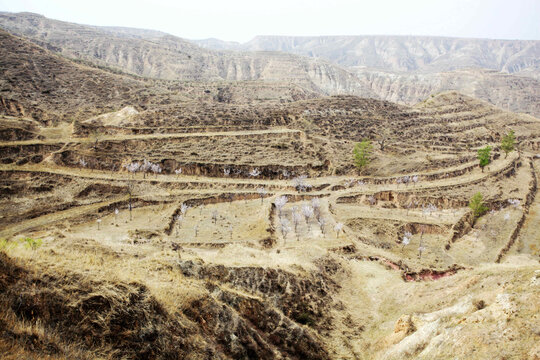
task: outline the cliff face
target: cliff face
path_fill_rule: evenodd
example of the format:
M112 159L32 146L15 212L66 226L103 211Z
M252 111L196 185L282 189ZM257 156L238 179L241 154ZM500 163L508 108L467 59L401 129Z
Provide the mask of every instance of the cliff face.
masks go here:
M358 71L358 76L371 85L371 90L383 99L394 102L408 104L414 104L425 99L431 94L452 90L456 90L473 97L485 100L502 108L515 112L525 112L536 116L540 116L540 104L538 100L540 85L539 81L532 78L510 75L494 71L478 69L467 69L445 72L428 74L406 73L393 73L378 71Z
M389 71L420 71L435 72L448 71L468 67L486 68L516 74L521 72L526 73L533 69L537 76L540 63L540 41L534 41L471 39L415 36L333 36L309 37L257 36L252 40L240 46L241 50L258 51L283 51L313 57L319 57L347 67L358 66L373 68ZM209 47L213 43L207 43Z
M528 41L442 38L435 37L363 36L288 37L276 36L260 36L245 44L209 39L192 42L157 31L114 27L99 27L74 24L48 19L40 15L25 13L0 13L0 26L15 34L26 37L39 45L70 58L80 59L145 77L169 80L214 82L227 81L259 81L269 84L290 84L303 92L321 95L349 94L411 104L421 101L431 94L448 90L455 90L490 102L503 108L539 116L540 72L540 41Z
M195 41L200 45L207 48L229 49L247 51L280 51L328 60L356 73L362 82L369 84L372 92L382 99L407 104L413 104L423 100L431 94L449 90L456 90L511 110L525 112L538 116L540 112L538 106L538 95L540 91L540 41L470 39L410 36L333 36L311 37L258 36L244 44L224 42L214 39Z
M377 96L369 91L369 86L358 79L353 73L326 61L277 52L244 52L216 51L205 49L177 37L155 31L119 28L87 26L52 20L39 15L26 13L17 14L0 13L0 26L15 34L26 37L37 44L71 58L83 59L105 66L121 69L130 73L148 77L171 80L202 81L244 81L248 80L281 81L289 81L325 95L345 93L363 96Z

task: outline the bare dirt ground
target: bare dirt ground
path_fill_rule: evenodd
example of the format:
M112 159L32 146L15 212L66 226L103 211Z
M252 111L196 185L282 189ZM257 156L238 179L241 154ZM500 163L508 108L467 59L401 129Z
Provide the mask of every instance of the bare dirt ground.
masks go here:
M166 133L156 116L126 110L91 119L85 124L100 131L79 130L72 124L52 128L25 121L17 131L27 137L14 140L13 118L3 118L5 141L0 142L0 234L2 255L0 349L9 358L137 358L452 359L539 359L540 299L538 161L535 157L540 139L540 121L527 116L512 115L456 93L444 93L412 108L341 97L292 103L286 115L280 113L281 124L252 130L228 123L221 129L190 129L172 120ZM388 136L385 149L374 143L373 162L360 174L352 167L352 145L366 136L376 139L391 122L395 131ZM506 157L498 147L499 136L510 128L516 131L520 146ZM476 192L482 192L488 212L474 222L467 204ZM476 149L489 144L495 148L491 163L483 171L477 166ZM160 172L129 172L125 165L146 160L160 166ZM149 125L144 134L121 130L136 123ZM220 120L233 110L224 105ZM305 188L298 186L300 176L305 176Z

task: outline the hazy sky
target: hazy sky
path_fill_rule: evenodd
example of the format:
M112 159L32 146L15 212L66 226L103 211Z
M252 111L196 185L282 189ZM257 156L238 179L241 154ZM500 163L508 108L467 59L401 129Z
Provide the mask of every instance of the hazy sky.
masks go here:
M248 0L197 0L185 1L163 0L131 0L127 1L105 0L0 0L0 11L27 11L39 13L51 18L85 24L134 27L159 30L190 39L199 39L211 37L244 42L257 35L363 35L370 34L403 35L428 35L512 39L529 39L540 40L540 0L356 0L268 0L264 1Z

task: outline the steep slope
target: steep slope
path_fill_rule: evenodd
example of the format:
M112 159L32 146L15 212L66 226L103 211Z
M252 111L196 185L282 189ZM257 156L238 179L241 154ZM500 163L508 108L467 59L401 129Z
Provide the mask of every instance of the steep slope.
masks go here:
M30 117L44 121L73 119L86 117L119 108L131 103L146 104L149 100L149 91L143 81L133 79L129 77L112 74L101 70L77 64L67 60L27 41L0 30L0 112L7 115Z
M258 36L238 48L233 44L201 41L208 49L217 46L228 49L231 44L233 48L252 51L281 51L326 59L346 67L359 66L390 71L420 71L435 72L448 71L468 67L486 68L516 74L529 72L532 68L536 72L540 63L540 41L498 40L413 36L326 36L314 37Z
M436 73L394 73L379 71L371 71L359 69L357 72L358 76L371 84L371 89L383 99L394 102L408 104L414 104L421 101L430 95L444 91L455 90L473 97L485 100L502 108L515 112L524 112L537 117L540 116L540 81L533 78L518 76L514 76L492 70L472 69L467 69Z
M333 36L311 37L258 36L252 40L243 44L220 41L216 39L199 40L194 42L206 48L259 51L280 51L329 60L356 73L363 82L370 84L371 90L382 99L411 105L434 93L450 90L455 90L490 102L501 107L538 116L540 112L538 105L540 101L540 41L499 40L403 36Z
M290 81L323 94L333 94L348 93L363 96L377 96L352 73L323 60L306 58L284 53L266 52L248 53L226 52L218 52L205 49L179 38L155 31L119 28L104 28L74 24L48 19L39 15L27 13L0 13L0 26L17 35L24 36L37 43L68 57L87 60L102 65L118 68L141 76L173 80L217 81L224 80L240 81L247 80L261 80L271 82Z

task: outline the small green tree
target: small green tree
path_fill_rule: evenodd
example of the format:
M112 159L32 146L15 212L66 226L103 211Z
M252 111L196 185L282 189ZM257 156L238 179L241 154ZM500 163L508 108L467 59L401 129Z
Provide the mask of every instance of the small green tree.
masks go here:
M490 162L491 150L493 149L489 146L486 146L486 147L479 149L477 153L478 155L479 164L482 170L482 172L484 171L484 167L488 165Z
M489 209L484 205L482 193L478 192L477 193L473 195L469 202L469 207L473 212L474 218L475 220L486 212Z
M502 138L501 144L501 148L505 153L505 158L507 157L508 153L509 153L514 150L515 146L515 135L513 130L512 130Z
M369 163L371 161L372 145L370 140L364 139L361 143L356 143L353 151L354 157L354 161L359 170L363 170Z

